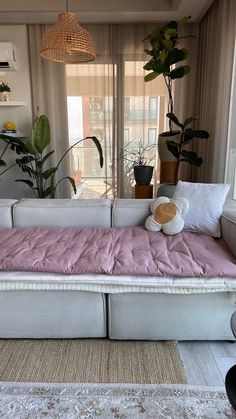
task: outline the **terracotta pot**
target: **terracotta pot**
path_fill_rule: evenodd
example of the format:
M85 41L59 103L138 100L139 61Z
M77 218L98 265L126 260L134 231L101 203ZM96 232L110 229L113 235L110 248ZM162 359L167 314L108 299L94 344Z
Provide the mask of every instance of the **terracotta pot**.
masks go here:
M161 164L160 165L160 183L175 183L176 164L177 164L176 158L170 153L166 145L166 141L169 140L178 142L180 137L181 133L180 131L172 131L172 133L171 134L169 131L159 134L158 141L158 152Z

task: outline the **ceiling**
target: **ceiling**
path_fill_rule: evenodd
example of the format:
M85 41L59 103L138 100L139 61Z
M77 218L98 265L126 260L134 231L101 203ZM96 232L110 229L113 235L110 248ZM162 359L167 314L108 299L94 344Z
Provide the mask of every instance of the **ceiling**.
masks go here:
M140 22L157 22L171 20L178 20L187 15L191 15L193 21L199 21L205 13L214 0L117 0L68 0L68 10L74 12L78 13L80 22L97 23ZM0 0L0 24L28 23L53 23L57 21L57 17L59 12L67 10L67 0Z

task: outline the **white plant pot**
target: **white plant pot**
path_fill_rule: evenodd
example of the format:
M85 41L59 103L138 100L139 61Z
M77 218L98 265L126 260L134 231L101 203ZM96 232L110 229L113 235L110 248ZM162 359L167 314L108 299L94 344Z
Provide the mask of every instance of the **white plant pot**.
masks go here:
M8 102L9 100L9 92L5 92L7 91L3 92L0 92L0 101L3 102Z

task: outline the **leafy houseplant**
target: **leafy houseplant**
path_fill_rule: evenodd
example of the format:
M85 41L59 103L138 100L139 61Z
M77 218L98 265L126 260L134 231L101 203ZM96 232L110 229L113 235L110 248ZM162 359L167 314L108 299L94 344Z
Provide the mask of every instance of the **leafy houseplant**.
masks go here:
M17 165L17 163L15 162L9 166L7 168L7 164L3 158L7 150L10 149L16 152L18 155L27 153L27 149L26 149L25 145L20 139L3 134L0 134L0 139L4 141L6 144L2 151L0 155L0 167L3 167L4 169L1 173L0 171L0 176L4 174L6 172L13 167Z
M152 58L145 64L144 69L150 71L144 78L145 82L149 82L161 75L163 76L167 89L168 95L168 113L174 114L173 85L173 80L182 78L189 73L191 69L189 65L177 65L186 59L188 55L188 51L184 48L179 48L180 41L188 36L179 36L179 28L184 25L190 18L189 16L183 18L180 22L175 21L171 21L161 26L158 26L144 39L149 41L151 48L143 50ZM173 130L173 123L171 119L169 119L169 131L159 134L158 143L158 151L161 162L160 169L160 183L173 183L174 181L176 169L176 158L167 150L166 141L171 137L178 141L180 133L179 131Z
M202 139L206 139L209 137L209 133L204 130L193 130L188 126L197 119L193 117L187 118L182 124L173 113L167 113L167 116L171 122L178 126L181 130L181 134L178 142L171 140L167 140L166 142L168 150L172 153L176 160L175 183L177 183L179 176L179 171L181 162L186 162L192 165L199 167L203 163L203 159L197 155L197 153L193 151L186 150L185 147L187 145L195 138Z
M23 157L16 159L16 164L21 168L23 172L27 173L31 179L17 179L16 182L22 182L29 186L33 192L36 198L55 198L55 195L57 188L62 181L67 180L69 181L75 193L76 193L76 188L74 179L69 176L66 176L61 179L55 184L55 176L62 161L72 148L86 139L91 139L96 146L99 153L101 168L103 165L103 152L99 140L93 136L84 138L78 141L66 150L56 165L56 166L45 169L45 165L48 161L49 157L55 152L53 151L44 152L50 144L51 139L50 130L50 124L48 119L45 115L41 115L36 119L30 135L25 145L20 139L13 138L8 136L2 135L1 136L18 154L24 154Z
M184 48L179 48L178 45L181 40L192 36L179 36L178 30L191 18L188 16L183 18L180 22L172 21L154 29L147 37L151 45L151 50L145 49L144 51L152 57L143 68L152 72L145 76L145 82L151 81L162 74L168 91L168 111L167 116L169 120L169 131L160 134L158 141L158 148L161 164L160 183L177 183L179 176L180 163L184 161L197 166L201 165L203 161L195 152L189 151L183 148L195 138L209 138L209 133L203 130L193 130L187 127L198 118L192 117L188 118L181 124L174 113L174 105L172 87L173 80L184 77L190 72L190 66L186 65L176 66L176 64L186 59L188 55L188 51ZM175 132L173 129L173 124L177 125L180 130Z
M9 100L8 93L9 92L11 92L11 89L9 85L8 84L8 83L1 81L0 84L0 101L7 101Z
M11 88L9 87L8 83L2 81L1 83L0 81L0 92L11 92Z
M134 140L132 140L122 149L120 155L120 159L132 166L134 171L134 177L137 185L149 185L153 174L153 166L148 164L154 159L148 155L151 150L157 145L153 144L145 144L140 139L138 143Z
M189 16L183 18L180 22L175 21L171 21L162 26L157 27L144 39L149 41L152 49L143 49L152 58L144 65L144 69L151 72L145 76L144 81L148 82L153 80L160 75L162 75L164 79L168 92L168 113L174 113L173 88L173 80L181 78L188 74L191 70L189 65L183 65L176 67L176 64L185 60L188 55L188 51L184 48L179 48L178 45L182 39L188 38L185 35L180 37L178 32L179 28L185 24L191 17ZM171 120L169 120L169 129L171 133L173 130L173 125Z

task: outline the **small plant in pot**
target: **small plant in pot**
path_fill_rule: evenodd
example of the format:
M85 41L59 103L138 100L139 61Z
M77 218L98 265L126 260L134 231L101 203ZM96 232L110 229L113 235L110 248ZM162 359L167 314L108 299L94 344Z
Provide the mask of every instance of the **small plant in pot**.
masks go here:
M150 162L154 160L154 155L150 155L151 150L155 148L157 144L145 144L142 140L136 141L137 140L132 140L122 149L120 155L120 159L127 163L128 165L133 167L134 178L137 185L142 186L146 186L150 184L152 178L153 172L154 167L150 165Z
M163 76L168 92L168 113L174 114L173 85L173 80L182 78L189 73L191 69L189 65L183 65L177 66L177 64L185 60L188 55L188 51L184 48L177 47L182 40L190 36L179 36L179 29L191 18L188 16L183 18L180 22L175 21L171 21L161 26L158 26L144 39L149 41L151 48L143 50L151 57L144 67L145 70L150 71L144 78L145 82L149 82L161 75ZM169 131L160 134L158 141L158 150L161 163L160 183L173 183L176 169L176 160L172 154L168 152L166 145L166 141L170 137L175 140L180 136L180 132L173 129L173 121L169 118Z
M7 82L1 81L0 84L0 101L7 101L9 100L9 96L8 93L11 92L11 89Z

